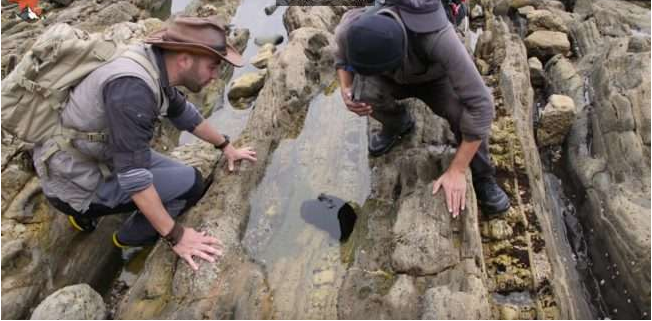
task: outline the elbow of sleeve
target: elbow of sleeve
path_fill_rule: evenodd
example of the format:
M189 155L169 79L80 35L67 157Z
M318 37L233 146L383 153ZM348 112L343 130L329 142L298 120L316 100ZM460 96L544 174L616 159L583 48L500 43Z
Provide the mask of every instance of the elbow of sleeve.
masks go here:
M467 110L464 111L461 118L460 130L462 134L462 138L466 141L472 141L482 139L489 136L494 116L494 109L493 107L487 108L481 112L473 113Z
M194 131L197 126L203 121L203 118L199 112L193 104L187 101L185 110L178 116L170 119L174 126L180 130L188 131L190 132Z
M131 194L141 191L149 187L153 182L153 174L149 170L142 168L136 168L138 169L133 169L126 172L120 173L117 174L117 179L120 186L123 190Z

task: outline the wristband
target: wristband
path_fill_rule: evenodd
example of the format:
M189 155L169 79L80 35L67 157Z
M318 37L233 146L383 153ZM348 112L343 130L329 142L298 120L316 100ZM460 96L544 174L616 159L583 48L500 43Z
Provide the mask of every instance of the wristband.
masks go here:
M229 145L230 141L230 137L227 135L223 135L223 136L225 140L224 142L218 145L214 145L215 147L216 148L222 150L227 146Z
M176 246L181 240L183 236L184 232L184 230L183 226L175 221L173 227L169 233L162 238L165 243L172 247Z

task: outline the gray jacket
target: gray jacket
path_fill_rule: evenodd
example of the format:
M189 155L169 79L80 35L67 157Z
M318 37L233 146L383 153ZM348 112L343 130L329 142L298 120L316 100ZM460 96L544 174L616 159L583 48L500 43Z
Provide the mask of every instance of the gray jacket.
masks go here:
M488 135L494 115L494 106L492 94L484 83L471 57L457 35L453 26L449 23L442 29L434 32L419 34L408 31L400 17L391 7L382 10L377 14L386 14L397 19L405 31L407 38L407 53L401 67L396 70L386 72L380 76L389 78L399 84L405 85L435 81L450 81L457 95L466 108L463 112L460 125L462 134L467 137L476 139ZM336 41L335 58L337 68L347 67L346 48L346 35L351 23L362 16L366 8L358 8L349 11L343 16L335 32Z
M127 77L143 81L153 94L158 115L166 115L169 104L168 96L164 92L164 88L159 78L166 73L159 68L155 53L149 45L138 45L128 49L147 58L153 68L153 76L137 62L129 58L121 57L95 70L91 73L72 90L68 101L61 115L61 120L64 126L85 132L110 132L107 122L107 113L105 109L104 92L106 85L117 79ZM73 145L83 156L63 150L55 152L45 163L41 161L41 156L57 143L53 138L34 148L35 167L40 178L44 193L49 197L55 197L67 203L78 212L85 212L94 198L97 187L104 178L98 165L102 163L112 167L115 154L108 142L93 142L81 139L74 140ZM196 116L198 114L192 105L188 104Z

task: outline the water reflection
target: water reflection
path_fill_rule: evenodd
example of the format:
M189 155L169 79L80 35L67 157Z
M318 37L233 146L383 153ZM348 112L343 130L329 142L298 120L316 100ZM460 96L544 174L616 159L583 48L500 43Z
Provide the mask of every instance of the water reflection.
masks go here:
M301 216L306 222L315 226L329 233L332 238L340 240L340 242L346 242L353 230L357 217L356 213L348 203L337 197L328 195L321 193L316 200L309 200L302 203L301 208Z
M231 82L246 73L259 71L259 70L249 63L250 59L258 53L259 47L254 43L254 39L258 36L269 36L277 34L281 35L287 38L287 34L283 22L283 15L288 7L280 7L270 15L266 15L264 8L269 5L274 4L276 0L242 0L234 16L230 22L235 28L245 28L250 30L250 37L244 52L242 54L244 61L248 63L243 68L235 68L231 78L227 83L225 93L229 91ZM243 110L233 107L225 95L216 99L220 100L215 102L215 110L207 120L213 125L222 133L228 134L233 140L238 139L248 120L255 103L251 103L249 108ZM183 132L179 140L180 145L191 143L197 140L194 136L187 132ZM282 50L287 43L285 42L277 46L277 50ZM176 2L181 2L186 0L174 0L172 6L174 11Z

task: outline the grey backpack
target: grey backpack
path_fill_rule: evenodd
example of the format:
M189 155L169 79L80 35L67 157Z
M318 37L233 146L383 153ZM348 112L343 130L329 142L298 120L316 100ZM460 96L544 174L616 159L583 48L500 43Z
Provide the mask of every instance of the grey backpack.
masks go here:
M46 154L51 155L58 150L64 150L74 153L80 157L87 157L76 150L70 142L74 139L104 142L108 136L102 132L82 132L62 126L60 114L67 102L72 89L94 70L118 57L122 56L132 59L142 66L156 79L155 69L147 58L131 51L127 47L101 34L90 34L60 22L47 29L36 41L33 46L6 78L2 81L1 126L4 131L27 143L40 144L51 138L55 138L58 146Z

